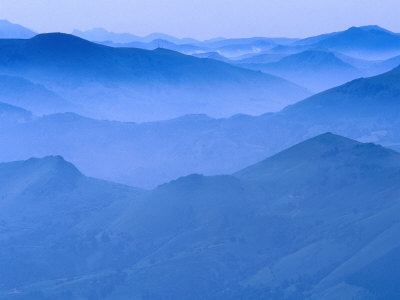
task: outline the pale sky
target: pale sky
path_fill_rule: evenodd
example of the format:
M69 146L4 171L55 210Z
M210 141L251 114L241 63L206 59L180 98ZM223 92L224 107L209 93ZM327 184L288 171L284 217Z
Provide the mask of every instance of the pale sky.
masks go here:
M393 31L400 32L400 0L139 0L0 0L0 19L7 19L12 22L21 24L39 32L51 32L58 31L70 33L75 28L84 30L96 27L103 27L111 31L120 32L127 32L139 35L144 35L154 32L161 32L170 34L180 37L192 37L200 39L205 39L215 37L283 36L294 37L303 37L328 32L342 30L351 26L370 25L379 25Z

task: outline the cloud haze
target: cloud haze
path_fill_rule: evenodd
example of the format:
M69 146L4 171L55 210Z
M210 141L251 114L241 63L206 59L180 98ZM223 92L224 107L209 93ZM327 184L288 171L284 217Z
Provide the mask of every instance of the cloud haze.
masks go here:
M357 26L371 24L378 24L394 31L400 31L400 21L397 16L400 9L400 2L396 0L350 0L345 2L334 0L269 0L265 1L257 0L236 1L216 0L152 0L148 1L126 0L34 0L1 0L0 7L0 17L24 25L41 32L59 31L70 32L75 28L82 29L88 29L94 27L103 27L118 32L128 32L140 35L145 35L152 32L163 32L182 37L189 36L203 39L219 36L231 37L244 36L283 36L300 37L332 31L345 29L350 26Z

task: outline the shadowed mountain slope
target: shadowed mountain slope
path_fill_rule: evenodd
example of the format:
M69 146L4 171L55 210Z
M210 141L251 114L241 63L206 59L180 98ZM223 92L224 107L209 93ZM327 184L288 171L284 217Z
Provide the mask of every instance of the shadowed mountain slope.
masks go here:
M0 138L8 142L0 149L0 160L7 161L40 156L60 154L75 164L88 175L123 183L148 188L180 176L196 173L210 175L231 173L275 153L300 141L323 132L329 131L365 141L379 142L395 148L400 142L399 105L400 93L398 68L383 75L353 81L344 85L324 92L288 107L280 112L256 117L238 115L225 119L215 119L202 115L192 115L161 122L137 123L128 123L92 120L75 114L57 114L35 119L25 123L13 123L12 128L8 127L0 128Z
M374 270L383 278L396 277L400 271L394 264L392 268L379 268L380 263L397 257L400 244L395 237L399 232L398 220L400 189L397 183L400 179L400 154L374 144L365 144L328 133L308 140L232 175L214 176L190 175L162 185L152 191L146 192L85 177L76 168L59 157L52 157L0 164L1 220L1 263L5 266L0 273L3 285L0 289L0 299L94 299L159 298L167 295L171 298L219 299L223 298L250 299L265 297L269 299L315 299L340 297L340 299L377 299L397 298L398 292L391 280L371 282L368 270Z
M399 68L378 76L359 79L318 94L274 114L265 114L257 117L238 115L225 119L215 119L202 115L192 115L161 122L131 123L99 121L72 114L57 114L37 119L21 124L16 122L11 129L0 126L0 138L7 141L0 150L0 161L6 161L24 159L34 156L54 155L59 154L75 164L88 175L123 183L148 188L180 176L196 173L211 175L231 173L291 146L300 141L324 132L328 131L365 141L377 142L396 149L400 145L399 102L400 96L399 81Z

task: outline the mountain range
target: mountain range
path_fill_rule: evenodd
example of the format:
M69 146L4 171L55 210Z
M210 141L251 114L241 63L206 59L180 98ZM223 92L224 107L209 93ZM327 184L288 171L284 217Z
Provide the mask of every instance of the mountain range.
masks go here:
M160 38L145 42L141 41L137 41L126 43L118 43L110 41L97 42L103 45L114 47L133 48L139 48L149 50L154 50L158 48L162 48L179 52L184 54L196 56L197 55L211 52L215 52L228 59L237 59L244 55L256 55L270 50L278 45L277 42L280 41L285 45L294 40L281 38L253 38L231 39L225 39L211 42L211 41L198 42L194 43L175 43L166 37L164 39Z
M298 40L288 47L299 47L299 49L319 48L328 49L341 52L348 55L366 59L386 59L399 54L400 48L400 35L375 25L370 26L352 27L343 31L330 33Z
M185 116L166 121L138 123L94 120L71 113L54 114L42 117L33 117L24 122L8 122L8 126L0 126L0 138L7 141L0 150L0 161L20 160L35 156L55 155L59 154L75 164L88 175L136 186L149 188L174 178L192 173L200 173L208 175L225 174L252 164L266 156L271 155L302 140L327 131L331 131L363 141L378 142L386 146L398 149L400 144L399 125L399 68L384 74L369 78L359 79L318 94L290 106L277 113L269 113L258 116L238 115L227 118L215 119L202 114Z
M12 40L8 39L0 40L0 73L22 77L59 95L76 107L73 111L97 118L144 121L166 119L186 114L202 112L215 116L227 116L240 112L255 114L267 111L275 111L310 94L307 90L278 77L233 66L229 64L209 59L201 59L162 49L151 51L132 48L113 48L100 45L70 35L54 33L38 35L31 39Z
M71 34L91 41L105 43L122 47L141 47L152 50L162 43L164 48L181 52L188 54L196 54L196 51L205 52L217 52L220 54L228 56L239 56L246 53L253 55L281 52L288 54L292 54L306 50L319 49L342 52L344 54L365 59L386 59L400 54L400 34L394 33L376 25L353 27L346 30L319 35L302 39L294 38L272 38L262 37L240 38L217 38L201 41L190 38L177 38L167 34L159 33L153 33L146 36L142 37L128 33L116 33L108 31L103 28L96 28L84 31L78 30L74 30ZM0 37L3 38L32 38L36 33L22 26L11 23L3 19L0 24L0 32L4 32Z
M334 53L320 50L309 50L302 52L287 56L276 62L265 63L241 64L239 65L241 66L286 78L302 86L306 87L310 90L318 92L334 87L360 77L364 74L361 71L337 57Z
M395 281L399 273L396 262L399 253L398 233L400 154L375 144L366 144L328 133L308 140L231 175L207 176L195 174L177 179L148 192L86 177L79 170L59 156L0 164L1 228L0 260L1 270L0 299L119 299L134 298L151 299L160 298L181 299L189 296L193 299L213 299L230 298L251 299L263 297L273 299L396 299L400 293ZM390 261L391 267L382 268L381 264Z
M66 100L55 93L49 90L42 85L33 83L30 81L21 77L4 75L0 75L0 101L5 102L14 106L22 107L32 112L37 115L56 113L62 111L67 111L74 110L74 106Z
M219 38L202 41L188 38L180 39L168 35L155 33L142 38L131 34L118 34L99 28L87 31L74 31L75 35L115 48L105 55L103 50L89 51L87 46L67 35L40 35L35 39L40 49L49 48L53 52L52 44L63 44L62 49L70 48L77 52L90 52L93 58L101 56L101 65L93 61L90 68L84 64L83 72L86 78L71 78L71 72L79 73L77 69L70 69L67 78L76 82L65 84L60 80L42 80L38 74L26 74L24 65L16 72L13 68L1 72L9 75L18 76L42 85L75 105L74 112L101 119L117 119L127 121L145 121L167 119L190 113L205 113L214 117L226 117L236 113L259 114L269 111L276 111L307 96L307 91L289 87L282 82L278 84L271 82L262 83L261 74L252 74L258 78L250 83L237 78L230 70L211 72L207 69L224 68L208 61L210 65L193 73L202 75L193 78L191 72L181 69L181 65L188 65L193 70L193 61L183 63L178 59L165 58L179 69L170 72L163 69L165 65L159 57L161 48L227 63L232 66L258 71L276 76L308 89L308 92L320 92L360 77L368 77L389 71L400 63L396 56L400 55L400 35L375 25L371 26L352 27L347 30L301 39L254 37L250 38ZM198 81L204 73L219 74L219 81L223 78L235 80L238 84L216 82L211 78L198 87ZM144 56L138 60L131 60L134 50L130 48L153 50L152 55L138 54L136 49L134 56ZM86 58L73 57L75 61L65 61L63 70L66 64L70 68ZM150 88L138 74L146 75L149 71L149 80L156 83ZM163 67L146 64L142 65L151 56ZM169 104L158 111L149 112L150 107L159 106L159 102ZM193 106L175 102L179 99L191 98ZM121 82L117 79L128 77L132 82ZM135 99L135 112L132 113L131 99ZM235 104L221 103L230 98ZM180 80L190 76L194 82ZM171 111L171 107L180 107L180 111ZM216 84L221 89L217 92L213 92ZM125 69L126 65L133 64L134 68ZM128 48L123 56L121 48ZM108 78L101 78L106 70ZM58 60L64 57L61 50ZM99 70L98 65L108 66ZM93 107L92 102L98 103L97 107ZM119 63L110 65L111 60ZM111 97L115 103L108 103ZM120 57L129 55L129 59ZM109 84L110 76L114 80ZM53 73L46 76L53 78ZM156 103L150 103L156 99Z
M117 33L108 31L103 28L94 28L89 30L83 31L75 29L72 33L74 35L90 41L97 42L110 42L122 44L127 43L137 42L144 43L148 43L153 41L159 39L165 40L175 44L181 44L198 43L198 41L194 39L190 38L186 38L180 39L167 34L159 33L153 33L146 36L142 37L128 33Z
M118 33L110 32L102 28L95 28L87 31L74 30L72 34L90 41L99 42L106 45L118 47L132 47L153 50L159 47L180 52L187 54L195 54L201 52L213 52L217 51L227 56L238 56L242 53L253 53L269 49L274 46L278 45L284 45L289 44L297 40L292 38L267 38L263 37L241 38L217 38L201 41L189 38L177 38L170 35L158 33L150 34L144 37L140 37L126 33Z
M382 300L399 298L400 214L400 125L400 35L377 26L363 26L303 39L271 38L219 38L203 41L187 38L182 39L159 33L144 37L115 33L99 28L87 31L74 31L74 35L60 33L38 34L6 21L0 21L0 235L0 300L106 299L195 299Z
M315 46L327 48L343 52L342 53L359 56L363 56L369 58L373 57L380 58L388 58L400 52L400 35L378 27L372 27L368 26L359 28L353 27L343 32L331 36L316 43Z

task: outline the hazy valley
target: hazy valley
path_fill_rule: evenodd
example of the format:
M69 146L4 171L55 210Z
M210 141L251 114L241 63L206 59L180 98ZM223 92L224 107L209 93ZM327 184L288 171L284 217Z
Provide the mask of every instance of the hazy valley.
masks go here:
M156 33L145 36L113 32L100 28L62 33L39 33L7 21L0 21L0 293L0 299L50 300L55 299L308 299L381 300L398 298L400 210L400 46L400 35L378 26L362 26L306 38L219 38L201 40Z

